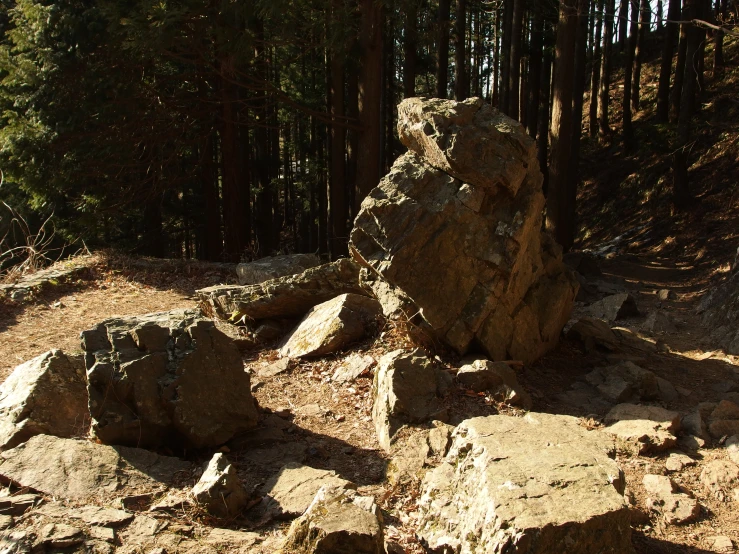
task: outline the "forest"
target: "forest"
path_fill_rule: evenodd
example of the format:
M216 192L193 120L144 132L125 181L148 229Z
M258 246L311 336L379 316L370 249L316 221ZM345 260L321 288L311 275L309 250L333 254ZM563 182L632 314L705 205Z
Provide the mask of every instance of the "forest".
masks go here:
M656 110L648 123L666 133L670 147L672 200L677 211L691 205L690 160L694 118L711 76L722 72L724 39L737 34L737 0L455 0L252 0L244 3L221 0L128 1L124 0L3 0L0 10L0 196L6 204L0 226L8 249L25 237L13 226L22 220L29 233L43 225L55 225L55 240L95 247L112 246L150 256L238 262L281 252L316 252L333 260L346 254L349 231L363 199L404 150L396 134L397 104L404 98L416 96L463 99L476 95L521 123L537 143L547 199L546 225L566 251L572 247L577 233L577 198L582 144L612 145L626 153L639 147L633 121L643 107L642 63L647 55L660 58ZM623 86L618 106L611 90Z

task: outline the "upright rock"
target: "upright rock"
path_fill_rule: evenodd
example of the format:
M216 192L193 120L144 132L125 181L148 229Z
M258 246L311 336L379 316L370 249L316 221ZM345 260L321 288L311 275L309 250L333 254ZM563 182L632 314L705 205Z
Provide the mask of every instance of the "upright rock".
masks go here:
M209 462L202 476L191 492L196 502L212 514L224 517L231 517L237 515L247 502L248 496L238 476L236 470L222 453L216 453Z
M236 269L239 285L252 285L261 283L273 279L298 274L310 268L317 266L321 264L319 257L315 254L310 253L308 254L296 254L266 257L253 262L237 264Z
M13 448L35 435L43 434L67 437L85 433L89 417L87 411L87 396L84 363L81 357L67 356L60 350L51 350L16 367L9 377L0 386L0 451Z
M511 120L477 98L459 102L435 99L409 98L399 105L399 137L411 151L397 159L390 172L363 202L351 234L350 253L359 264L369 268L413 302L417 311L437 337L462 354L474 344L482 346L492 360L517 359L530 362L554 346L570 313L578 285L571 271L562 264L560 248L540 229L544 203L535 145L519 123Z
M237 433L256 427L257 411L251 394L249 374L245 372L241 356L234 342L216 327L213 321L204 318L195 310L176 310L168 312L107 320L82 333L88 376L89 405L93 434L104 443L154 447L163 445L200 448L223 444Z
M554 553L583 554L632 552L629 508L622 495L625 483L621 470L608 455L614 445L601 434L586 430L572 417L529 412L523 419L499 415L475 418L463 422L453 433L453 443L442 464L425 477L420 500L418 534L431 552L483 554L488 553L547 554Z

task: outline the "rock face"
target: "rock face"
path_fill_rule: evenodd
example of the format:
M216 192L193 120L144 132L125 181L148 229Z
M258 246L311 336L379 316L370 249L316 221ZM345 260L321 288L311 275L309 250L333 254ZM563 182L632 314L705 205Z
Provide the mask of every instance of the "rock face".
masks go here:
M211 316L236 322L241 320L254 321L273 318L298 318L303 316L313 307L345 293L367 294L359 283L359 267L350 260L342 258L334 262L309 269L300 274L273 279L257 285L245 286L216 286L198 290L197 294L204 312Z
M432 552L481 554L511 552L522 554L566 552L570 554L615 553L632 553L629 508L622 495L625 484L621 470L607 455L614 445L601 434L585 431L573 417L534 413L521 418L498 415L470 419L459 425L453 434L453 443L442 464L425 477L420 500L418 534Z
M233 341L216 327L213 321L202 318L196 310L178 310L170 312L107 320L82 333L88 377L89 404L93 434L104 443L156 447L162 445L199 448L223 444L237 433L256 427L257 413L250 389L250 379L244 368L240 353Z
M278 256L266 257L250 263L241 263L236 266L238 281L240 285L255 285L276 278L298 274L310 268L318 266L322 263L316 254L292 254Z
M4 479L49 495L67 499L82 499L106 493L110 494L129 487L139 489L161 489L162 484L170 484L178 472L191 470L191 465L176 458L161 456L142 449L102 445L82 440L66 439L45 435L37 435L21 445L1 454L0 474Z
M235 469L222 453L216 453L210 461L200 479L191 492L196 502L212 514L224 517L236 516L248 499L246 491L243 487Z
M711 331L711 335L728 354L739 355L739 271L734 267L731 276L723 283L706 293L700 302L699 311L702 315L702 320L705 328Z
M351 235L350 250L353 258L406 296L436 337L463 354L474 345L481 346L492 360L534 360L556 344L561 330L569 316L578 285L571 271L562 264L560 248L541 229L541 216L544 203L535 145L521 126L476 98L461 102L433 99L409 98L399 105L399 131L402 142L411 150L396 161L390 172L363 202Z
M375 323L376 319L382 312L380 304L375 300L366 296L354 294L344 294L312 308L299 324L287 337L279 349L281 355L295 358L313 356L319 356L334 352L364 337Z
M69 437L86 432L86 425L89 417L87 413L87 396L84 363L81 357L68 356L59 350L52 350L16 367L9 377L0 386L0 451L13 448L35 435L42 434Z
M382 529L377 516L361 507L362 503L354 501L348 491L336 491L329 488L321 488L305 513L293 522L289 530L284 547L286 551L298 554L385 554Z
M430 419L441 410L440 394L443 383L438 382L443 377L432 361L427 358L420 349L409 352L399 350L388 353L379 360L373 386L374 402L372 415L379 443L386 451L390 451L392 438L403 425L409 423L420 423Z

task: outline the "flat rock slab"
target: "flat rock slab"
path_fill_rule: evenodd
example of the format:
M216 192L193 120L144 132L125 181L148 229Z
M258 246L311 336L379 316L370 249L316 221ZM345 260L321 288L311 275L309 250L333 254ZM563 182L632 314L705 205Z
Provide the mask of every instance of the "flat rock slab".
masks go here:
M317 493L321 487L336 489L352 489L356 486L349 481L342 479L334 471L322 470L296 463L290 463L282 468L279 473L265 484L262 491L266 498L266 507L268 511L278 516L293 517L303 514L310 505Z
M605 423L609 425L603 430L607 433L615 436L630 444L635 445L640 454L665 450L675 446L677 442L676 435L680 428L680 414L660 407L624 403L616 406L609 411L605 418Z
M88 269L86 261L78 259L77 261L64 262L61 266L57 265L27 275L15 283L5 284L0 285L0 294L8 295L12 300L20 302L24 301L35 293L39 291L57 286L62 283L67 282L80 276Z
M587 310L592 317L603 319L607 321L614 321L630 317L635 317L639 315L639 311L634 297L628 293L621 293L609 296L590 305Z
M255 285L276 278L298 274L310 268L315 267L321 264L320 258L314 254L309 253L307 254L296 254L266 257L253 262L237 264L236 269L239 285Z
M500 415L475 418L462 422L453 433L453 443L442 464L425 477L419 506L420 520L416 531L429 549L435 552L481 554L495 552L515 552L519 554L591 554L597 552L632 553L629 508L622 495L625 483L621 470L609 456L615 445L603 434L585 430L574 417L529 412L523 419Z
M51 350L16 367L9 377L0 386L0 451L13 448L37 434L48 434L63 437L70 437L84 432L88 421L86 379L84 362L81 356L67 356L60 350Z
M376 300L363 295L353 294L344 294L312 308L293 331L287 335L279 350L282 356L295 358L325 355L336 351L364 337L376 323L376 319L382 314L382 308Z
M367 374L376 363L374 358L369 355L364 355L357 353L352 353L337 367L332 377L332 380L339 383L349 382L354 380L360 376Z
M83 440L66 439L45 435L37 435L25 443L1 454L0 476L20 486L27 487L42 493L65 499L85 499L90 497L119 492L128 488L143 489L161 489L192 469L192 465L175 458L162 456L140 449L102 445Z

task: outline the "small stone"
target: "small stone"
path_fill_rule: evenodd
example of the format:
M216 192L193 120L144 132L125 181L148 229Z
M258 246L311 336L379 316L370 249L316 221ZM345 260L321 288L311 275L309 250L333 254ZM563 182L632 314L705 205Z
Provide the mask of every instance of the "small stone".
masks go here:
M711 414L710 419L713 420L739 420L739 405L729 400L721 400Z
M35 542L35 546L46 546L54 548L67 548L81 543L84 539L84 535L81 529L66 524L58 523L51 523L43 526L39 532Z
M703 439L690 434L681 436L678 440L678 445L681 450L692 453L697 453L701 449L705 447L706 443L707 442Z
M286 372L295 366L295 362L290 358L286 357L280 359L265 366L261 367L257 370L257 373L260 378L269 378Z
M358 353L352 353L339 365L332 376L332 380L340 383L352 381L360 376L368 373L373 365L376 363L373 357L368 355L362 355Z
M706 491L713 494L720 500L726 500L731 492L735 487L739 487L739 466L728 460L712 460L706 464L700 476L700 479Z
M677 441L675 434L680 428L680 414L659 407L630 404L618 404L605 416L605 421L608 425L604 431L636 446L639 453L655 452L667 449L676 445Z
M89 532L89 536L95 539L111 543L115 543L116 538L116 534L114 529L109 527L91 526Z
M229 547L245 548L252 546L258 542L261 542L262 538L258 533L238 531L228 529L216 528L212 528L206 539L208 544L227 549Z
M42 500L41 496L30 493L0 498L0 514L17 515L21 515L31 508L39 504Z
M234 468L222 453L216 453L209 462L202 476L193 489L192 494L196 502L212 514L224 517L230 517L236 515L247 502L247 494Z
M648 493L655 495L661 498L667 497L678 490L678 489L674 482L668 477L659 475L648 474L643 477L643 484Z
M734 550L734 546L732 541L729 537L725 536L714 536L712 537L708 537L707 541L714 552L724 554L733 554Z
M663 402L669 403L676 402L679 398L679 394L678 392L671 382L667 380L660 377L656 377L659 393L659 397Z
M134 518L134 514L121 510L110 508L104 508L96 506L87 506L71 511L69 514L70 517L77 518L82 520L89 525L94 526L117 527L129 522Z
M699 437L704 439L709 437L708 430L700 410L697 410L684 416L681 421L681 426L685 433Z
M690 466L695 465L696 461L684 454L676 453L670 453L667 460L665 462L665 467L668 471L673 472L680 472L686 467Z
M428 440L429 445L433 454L443 457L446 453L451 443L451 437L454 427L445 423L438 421L434 422L435 427L430 430Z
M254 331L254 336L256 340L262 343L265 343L277 340L283 335L283 329L281 324L273 320L263 320Z
M726 436L732 436L739 433L739 419L723 419L711 421L708 427L710 435L715 438L720 438Z
M602 319L608 321L613 321L630 317L634 317L639 315L639 311L634 297L628 293L621 293L608 296L599 301L592 304L587 308L588 313L593 317Z
M492 362L486 359L474 359L466 362L459 370L457 374L457 380L462 386L475 392L491 391L495 397L501 401L520 406L525 409L530 409L532 402L530 396L519 383L515 371L507 364L503 362Z
M308 418L320 418L324 416L327 412L319 405L315 403L298 407L295 411L295 415Z
M657 298L661 301L663 302L669 300L673 300L676 298L676 294L672 290L666 289L660 289L657 294Z

